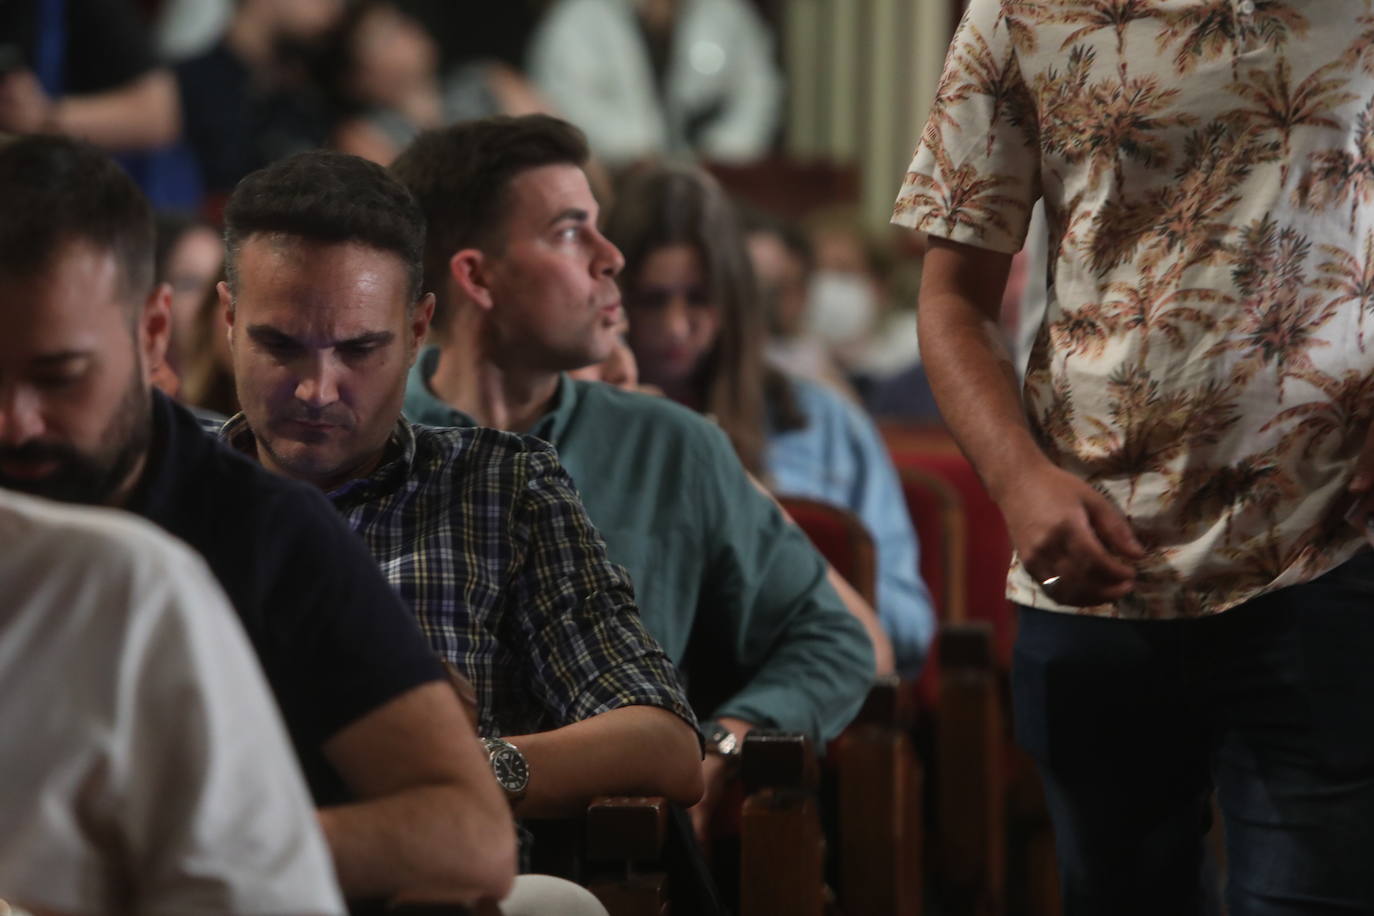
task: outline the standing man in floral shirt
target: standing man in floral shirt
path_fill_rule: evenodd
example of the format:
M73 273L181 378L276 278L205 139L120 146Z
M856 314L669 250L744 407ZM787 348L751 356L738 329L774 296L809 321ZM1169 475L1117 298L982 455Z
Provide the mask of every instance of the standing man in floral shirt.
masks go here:
M1017 552L1007 591L1022 608L1013 679L1018 737L1039 761L1056 835L1068 914L1200 913L1201 842L1213 789L1226 822L1231 914L1374 913L1374 562L1361 530L1374 497L1374 326L1365 323L1374 306L1374 10L1366 0L1171 0L973 0L952 45L936 101L896 206L894 221L931 234L919 319L923 356L944 415L1005 514ZM1037 198L1044 198L1051 233L1049 302L1022 392L995 325L1002 284Z

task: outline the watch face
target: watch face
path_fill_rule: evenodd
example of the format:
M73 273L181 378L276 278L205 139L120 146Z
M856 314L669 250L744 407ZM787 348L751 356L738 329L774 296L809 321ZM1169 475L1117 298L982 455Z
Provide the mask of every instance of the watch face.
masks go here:
M497 780L504 790L510 793L522 793L527 785L529 777L528 763L520 752L513 747L501 747L494 752L491 759L493 770Z

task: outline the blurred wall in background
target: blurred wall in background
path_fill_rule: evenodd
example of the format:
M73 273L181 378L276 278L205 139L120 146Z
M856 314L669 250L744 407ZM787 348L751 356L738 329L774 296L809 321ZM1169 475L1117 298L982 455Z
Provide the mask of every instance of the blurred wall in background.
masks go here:
M856 167L860 180L861 210L865 223L875 228L885 225L935 92L944 57L959 14L956 0L781 0L781 44L789 85L785 152L800 160L823 159Z

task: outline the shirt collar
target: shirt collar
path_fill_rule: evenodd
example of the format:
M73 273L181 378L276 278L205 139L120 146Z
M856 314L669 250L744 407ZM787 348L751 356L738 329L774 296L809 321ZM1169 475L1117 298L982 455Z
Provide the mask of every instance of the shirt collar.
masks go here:
M384 459L369 475L351 480L328 492L327 496L333 500L358 492L394 489L410 477L414 467L416 452L416 439L410 423L402 416L397 421L385 447ZM256 438L244 415L241 411L224 423L218 435L232 448L257 461Z
M151 420L152 428L151 442L141 475L124 506L126 510L145 516L157 515L178 489L180 470L187 464L183 459L195 445L195 440L187 438L187 432L177 421L178 406L158 389L151 392L152 400Z
M405 400L407 414L413 421L431 426L477 426L473 418L442 401L432 390L429 383L437 367L439 355L438 347L427 347L420 355L408 378ZM551 409L538 419L527 432L557 446L562 435L566 432L580 397L578 386L566 373L561 373Z

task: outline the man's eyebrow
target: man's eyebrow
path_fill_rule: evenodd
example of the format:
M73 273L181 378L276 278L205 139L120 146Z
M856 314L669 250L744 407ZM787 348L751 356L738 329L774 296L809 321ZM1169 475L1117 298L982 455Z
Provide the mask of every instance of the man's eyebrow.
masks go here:
M334 342L336 347L349 346L368 346L375 345L379 346L388 344L396 337L393 331L374 331L343 340Z
M269 325L256 324L248 326L246 333L249 337L260 343L299 343L295 339L281 331Z
M549 221L548 225L551 226L566 220L573 220L579 222L587 222L590 217L589 211L578 208L568 208L558 213Z
M257 342L267 344L288 344L303 345L302 342L272 326L271 325L250 325L246 333ZM350 338L330 342L331 347L386 345L396 338L393 331L372 331Z

